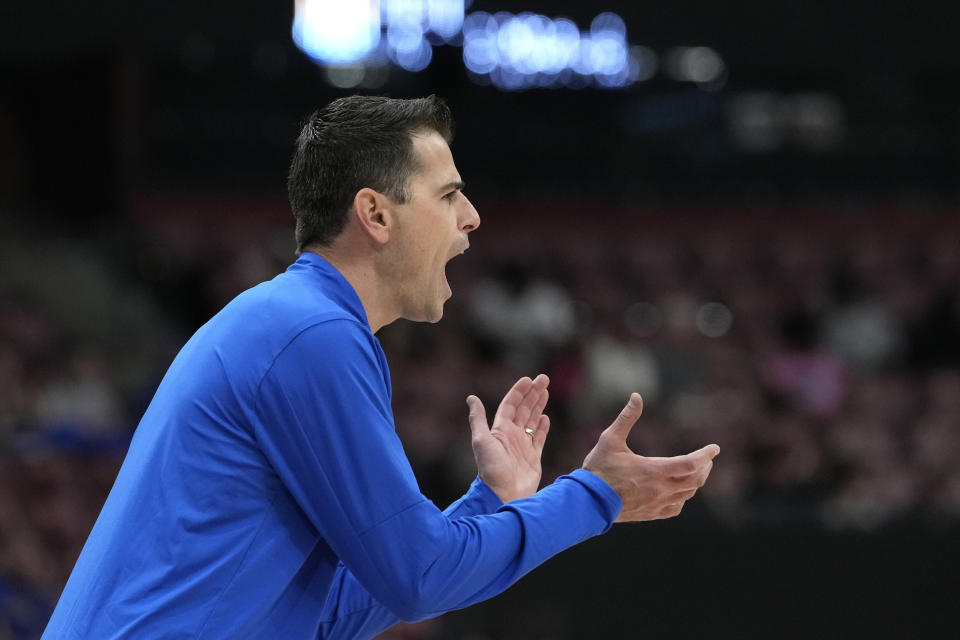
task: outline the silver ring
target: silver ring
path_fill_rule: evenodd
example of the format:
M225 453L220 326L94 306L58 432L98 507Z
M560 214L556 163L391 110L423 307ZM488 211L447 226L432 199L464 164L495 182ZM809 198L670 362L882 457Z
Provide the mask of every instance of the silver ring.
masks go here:
M529 428L524 428L524 432L528 435L532 437L535 435L535 430L528 427Z

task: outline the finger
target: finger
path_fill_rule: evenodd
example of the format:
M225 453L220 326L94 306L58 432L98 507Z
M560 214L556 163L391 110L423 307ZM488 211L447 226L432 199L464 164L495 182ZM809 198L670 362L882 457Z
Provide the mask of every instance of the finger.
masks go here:
M545 388L536 393L536 388L532 388L528 397L533 400L532 408L527 401L518 408L514 421L516 425L522 428L528 428L537 429L539 422L549 398L549 393Z
M698 488L694 488L690 489L686 489L678 492L672 495L669 499L673 502L685 502L693 497L696 493Z
M705 466L699 469L696 473L672 477L668 477L667 480L678 496L685 492L694 491L705 485L706 482L712 468L712 461L708 461Z
M538 428L537 425L543 413L545 407L549 399L549 391L547 388L549 381L546 376L542 376L545 380L541 391L537 399L530 416L527 421L534 428Z
M545 374L540 373L536 377L533 381L533 385L538 387L542 389L546 389L550 382L549 377Z
M643 405L642 397L637 393L632 393L627 404L610 426L605 430L605 434L625 443L626 439L635 423L642 413Z
M707 458L711 460L717 456L720 451L720 447L716 444L710 444L693 453L696 455L702 455Z
M698 477L697 482L697 488L704 486L709 475L712 469L713 463L711 459L705 466L701 473Z
M507 420L513 420L519 406L528 392L533 381L528 377L521 377L513 386L504 397L499 406L497 412L497 417Z
M681 478L702 473L703 469L708 466L712 466L712 460L719 452L719 446L715 444L711 444L693 452L683 455L670 458L664 458L665 471L668 476L675 478Z
M538 454L542 453L550 427L550 418L546 415L541 415L538 422L535 433L533 437L533 442L535 449Z
M480 399L474 395L469 395L466 400L469 410L468 420L473 439L481 438L485 435L489 434L489 429L484 406Z
M519 406L517 408L514 418L514 422L521 427L528 427L535 428L540 412L542 412L542 405L538 412L536 408L540 403L542 398L544 407L546 403L546 398L542 397L546 393L546 389L549 379L543 374L539 374L532 382Z
M673 503L666 506L661 509L659 515L660 518L669 518L677 516L682 510L683 506L683 502L679 502L677 503Z

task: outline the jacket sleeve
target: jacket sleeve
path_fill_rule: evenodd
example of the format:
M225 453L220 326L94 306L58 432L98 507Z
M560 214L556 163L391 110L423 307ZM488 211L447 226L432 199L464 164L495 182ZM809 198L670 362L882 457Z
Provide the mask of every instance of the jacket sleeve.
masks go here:
M341 639L359 639L370 638L400 621L398 617L370 595L341 561L332 582L321 616L321 637L327 640ZM497 495L478 476L470 486L466 494L446 508L442 513L449 519L473 515L492 513L503 504Z
M388 611L403 620L420 620L497 595L537 565L564 549L609 529L622 505L615 492L598 477L581 469L563 477L531 497L505 504L494 513L448 518L422 495L394 430L384 358L374 338L365 327L348 320L332 320L312 326L298 335L277 357L259 386L257 438L264 452L302 510L359 585Z

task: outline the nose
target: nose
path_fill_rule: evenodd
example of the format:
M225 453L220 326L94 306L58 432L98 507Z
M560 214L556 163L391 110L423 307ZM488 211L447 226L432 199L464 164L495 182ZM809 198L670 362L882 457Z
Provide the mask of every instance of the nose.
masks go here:
M460 229L468 233L476 229L480 224L480 218L478 213L468 198L464 194L463 199L463 205L460 212Z

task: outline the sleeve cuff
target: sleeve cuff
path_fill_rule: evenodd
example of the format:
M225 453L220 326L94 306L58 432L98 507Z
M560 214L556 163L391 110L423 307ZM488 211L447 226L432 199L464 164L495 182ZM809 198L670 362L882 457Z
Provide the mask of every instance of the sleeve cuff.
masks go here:
M598 501L604 514L611 526L621 512L623 504L621 498L611 486L594 473L581 468L573 471L568 476L583 484L594 496Z
M501 507L504 503L494 491L478 476L477 476L471 485L467 493L467 496L476 500L483 509L482 513L492 513Z
M493 490L477 476L464 495L445 509L444 514L449 518L453 519L478 515L482 515L494 513L504 504Z

